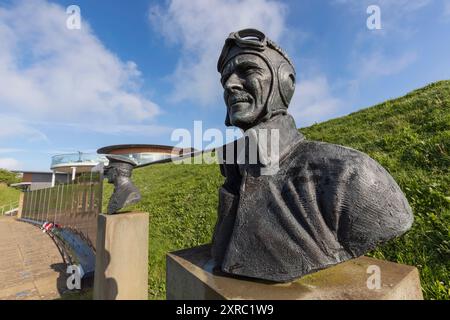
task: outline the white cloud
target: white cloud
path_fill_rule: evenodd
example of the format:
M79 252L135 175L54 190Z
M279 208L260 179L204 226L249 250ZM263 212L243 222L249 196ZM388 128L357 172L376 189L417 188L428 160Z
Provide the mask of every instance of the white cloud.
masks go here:
M443 15L445 20L450 20L450 1L446 0L443 0L443 7L444 5Z
M387 56L379 52L375 52L366 56L361 56L359 62L357 62L359 75L360 77L383 76L387 76L396 74L402 71L413 63L417 60L417 54L414 52L407 52L397 57L393 56Z
M206 105L213 103L221 96L222 92L220 87L219 76L216 70L216 63L225 40L229 33L241 29L250 27L259 29L274 41L280 40L286 28L285 21L286 7L280 2L265 0L193 0L189 1L181 0L171 0L166 7L154 6L150 8L149 18L154 28L161 33L167 41L181 45L181 57L178 62L176 69L170 78L174 84L174 89L170 99L175 102L189 100L197 104Z
M0 148L0 154L5 153L12 153L25 151L23 149L13 148Z
M360 21L360 29L367 35L375 35L387 37L393 37L394 35L399 38L408 39L412 38L420 27L420 25L415 20L419 11L432 3L432 0L349 0L335 0L334 3L338 5L345 5L358 18L353 21ZM382 30L378 30L370 32L366 26L366 20L369 16L366 11L369 5L376 5L380 7L381 17L381 22Z
M300 81L296 86L295 92L288 110L295 119L298 127L302 127L306 126L329 119L333 116L336 116L343 103L340 99L333 97L330 86L325 76L320 75L318 76Z
M370 5L378 5L380 8L388 10L395 10L399 13L403 13L408 12L415 11L424 7L432 3L432 0L413 0L415 1L407 0L335 0L334 3L339 4L345 5L349 5L352 9L357 10L363 7L366 8Z
M42 132L36 129L31 125L24 121L15 117L0 115L0 140L4 139L8 139L16 137L24 137L28 141L48 141L47 136Z
M20 162L15 159L11 158L0 158L0 168L10 170L15 170L19 169L20 165L21 165Z
M126 125L151 121L159 113L159 107L153 102L144 97L139 91L141 79L139 70L134 62L124 62L106 48L95 35L86 20L82 20L82 30L70 30L66 28L67 15L63 7L43 0L31 1L18 0L11 6L0 7L0 41L2 48L0 52L0 117L7 115L21 120L23 126L18 130L28 134L39 134L31 128L31 122L40 120L62 122L66 121L91 124L102 123ZM0 136L10 136L12 128L1 128Z
M42 121L36 121L32 123L44 127L48 127L57 128L64 131L70 127L71 131L92 132L96 132L110 135L115 134L125 135L132 134L130 135L136 134L142 136L157 136L171 132L173 128L169 126L165 126L154 124L140 124L136 123L128 124L121 124L119 123L111 125L110 123L97 123L94 127L91 123L87 123L67 122L61 123ZM0 131L1 134L1 128Z
M111 126L107 124L98 125L94 128L89 128L92 130L100 133L120 135L127 134L135 134L141 136L146 136L150 137L165 134L169 134L175 129L167 126L153 125L141 125L137 124L127 125L119 125ZM77 127L82 129L85 128L86 130L90 129L86 126L77 126Z
M356 19L354 23L359 23L359 28L354 36L354 40L349 57L349 62L348 66L351 76L346 85L349 97L357 97L363 84L370 80L387 78L402 72L418 60L417 48L413 46L414 42L412 40L421 26L417 21L420 11L431 4L432 0L419 0L415 1L405 0L335 0L334 4L344 5ZM369 30L366 25L367 14L366 10L369 5L379 5L381 12L381 20L382 30Z

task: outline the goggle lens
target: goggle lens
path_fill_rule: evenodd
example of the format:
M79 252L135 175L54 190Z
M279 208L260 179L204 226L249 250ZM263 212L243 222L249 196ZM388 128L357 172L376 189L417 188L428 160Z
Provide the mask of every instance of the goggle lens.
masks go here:
M258 30L252 29L245 29L237 32L232 33L229 38L234 40L238 46L243 47L248 47L255 48L263 51L267 43L265 34Z

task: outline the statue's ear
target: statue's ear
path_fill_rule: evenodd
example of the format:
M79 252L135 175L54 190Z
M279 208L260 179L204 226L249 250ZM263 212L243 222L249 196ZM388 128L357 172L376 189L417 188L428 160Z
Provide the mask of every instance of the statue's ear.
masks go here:
M280 93L282 100L286 107L288 107L294 93L296 81L295 76L295 72L290 64L286 63L282 63L278 69L278 84Z

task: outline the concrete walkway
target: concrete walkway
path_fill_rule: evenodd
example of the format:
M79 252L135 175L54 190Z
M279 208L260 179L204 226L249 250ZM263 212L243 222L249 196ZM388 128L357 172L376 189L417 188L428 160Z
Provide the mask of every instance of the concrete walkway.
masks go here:
M27 223L18 221L11 217L0 217L0 300L20 300L24 299L43 300L60 298L60 293L66 291L66 282L65 265L61 256L56 246L51 238L37 227Z

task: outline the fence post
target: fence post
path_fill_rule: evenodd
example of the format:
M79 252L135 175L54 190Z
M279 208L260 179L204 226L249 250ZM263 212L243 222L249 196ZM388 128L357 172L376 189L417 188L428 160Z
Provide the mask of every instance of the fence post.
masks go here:
M17 214L17 218L20 219L22 218L22 214L24 201L24 192L21 192L19 197L18 210Z

